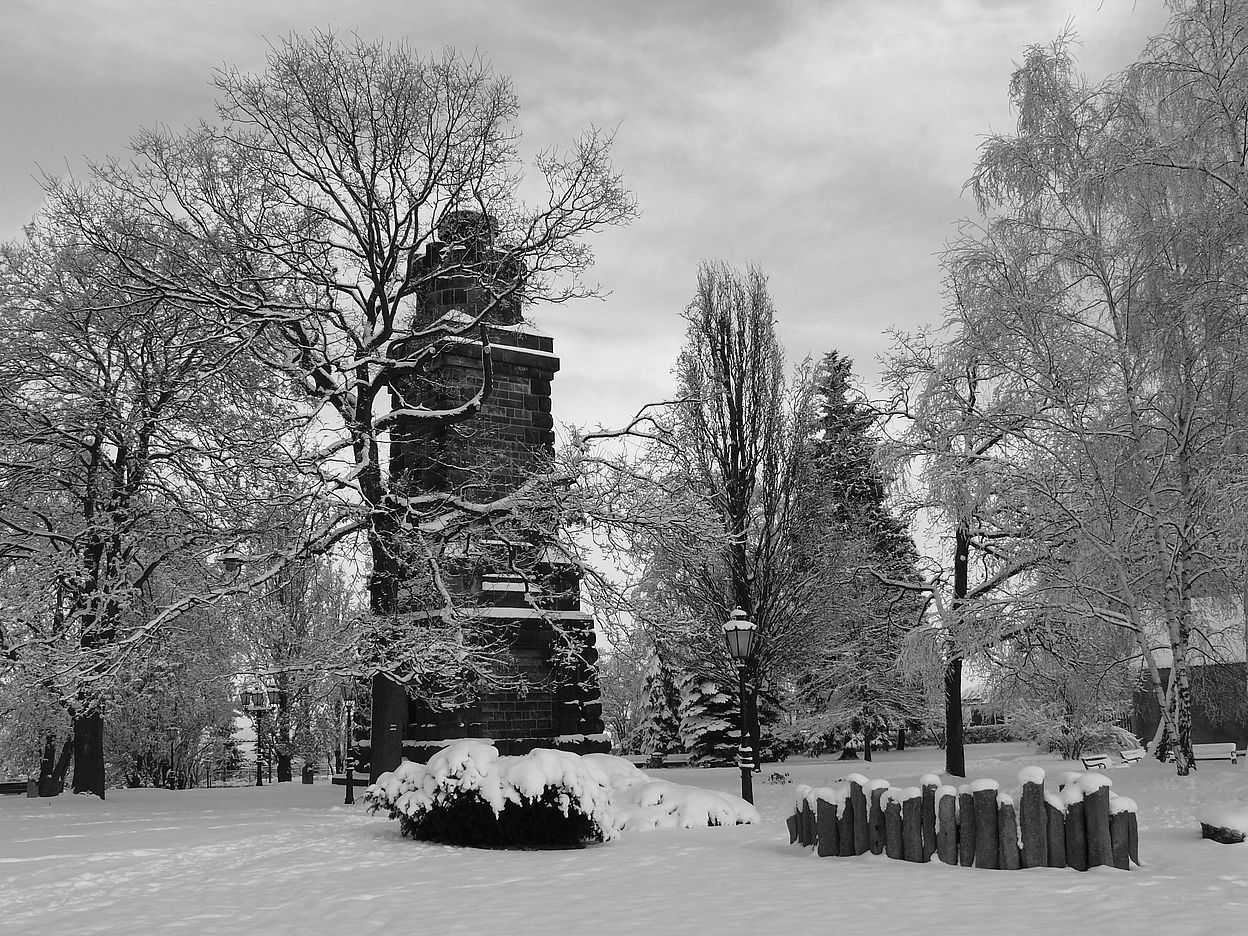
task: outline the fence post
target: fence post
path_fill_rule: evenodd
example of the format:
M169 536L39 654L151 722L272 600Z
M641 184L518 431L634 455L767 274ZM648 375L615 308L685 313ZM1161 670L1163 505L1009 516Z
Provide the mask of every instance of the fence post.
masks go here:
M997 782L990 779L982 779L973 782L971 786L975 816L975 853L974 866L978 868L995 869L999 868L999 844L997 799L999 788Z
M923 853L923 791L918 787L908 787L901 792L902 808L902 843L904 860L917 863L924 861Z
M790 844L797 843L804 846L803 807L807 796L812 789L807 785L801 784L795 788L794 811L788 822L790 835Z
M810 794L808 793L807 797L803 802L802 806L801 825L802 832L801 837L801 844L806 847L814 845L816 837L815 817L808 798Z
M1088 774L1079 783L1084 792L1084 806L1089 867L1113 865L1114 859L1111 839L1110 818L1110 789L1112 782L1109 778L1098 772L1097 774Z
M838 788L838 855L844 857L856 855L854 841L854 824L852 812L849 803L849 791L845 788Z
M936 841L937 853L942 863L950 865L958 865L957 792L953 786L943 785L935 793L937 817L936 832Z
M1017 816L1013 800L1009 795L1002 793L998 795L998 835L999 867L1004 870L1016 870L1020 868L1020 853L1018 823Z
M902 807L899 798L899 791L891 788L884 796L883 801L885 817L885 852L888 858L900 860L904 857L902 834Z
M936 832L936 810L935 793L941 782L940 777L933 774L928 774L919 779L922 792L921 815L921 861L926 862L930 861L937 849Z
M853 817L854 839L853 855L861 855L867 853L869 846L867 799L866 790L870 782L865 776L858 774L852 774L848 777L850 806Z
M1066 819L1065 824L1065 851L1066 865L1080 871L1086 871L1088 867L1088 860L1085 813L1082 789L1077 781L1066 785L1062 792L1062 799L1065 806Z
M963 785L958 788L958 853L960 866L970 866L974 865L976 839L975 812L974 800L969 785Z
M1116 869L1130 870L1130 844L1129 817L1134 810L1134 803L1126 797L1111 794L1109 804L1110 834L1113 864Z
M1042 768L1028 767L1020 771L1019 778L1022 790L1018 816L1022 842L1020 862L1022 868L1045 867L1048 862L1048 818L1046 814L1045 796L1043 786L1045 774Z
M889 788L887 781L873 781L871 785L871 795L868 822L869 850L876 855L883 853L885 843L884 814L882 804L882 797Z
M1138 866L1140 865L1138 846L1138 820L1136 806L1134 801L1130 801L1131 807L1128 817L1128 852L1130 860Z
M1066 868L1065 834L1066 814L1064 800L1060 796L1052 794L1045 794L1045 809L1047 821L1047 867Z

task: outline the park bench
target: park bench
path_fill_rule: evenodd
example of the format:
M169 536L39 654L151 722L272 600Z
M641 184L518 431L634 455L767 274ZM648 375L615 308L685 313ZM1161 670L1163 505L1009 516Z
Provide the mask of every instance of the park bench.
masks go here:
M663 754L657 753L630 755L626 758L636 766L642 768L682 767L689 766L693 755L686 753L671 753Z
M24 780L18 781L0 781L0 795L17 795L26 794L28 790L28 781Z
M1197 761L1206 760L1228 760L1233 764L1238 764L1238 755L1235 742L1213 742L1213 743L1192 744L1193 759Z
M1122 760L1124 765L1128 765L1142 761L1147 754L1147 750L1143 748L1136 748L1134 749L1123 750L1119 752L1119 756Z
M1111 765L1108 754L1098 754L1080 757L1085 770L1100 769L1108 769Z

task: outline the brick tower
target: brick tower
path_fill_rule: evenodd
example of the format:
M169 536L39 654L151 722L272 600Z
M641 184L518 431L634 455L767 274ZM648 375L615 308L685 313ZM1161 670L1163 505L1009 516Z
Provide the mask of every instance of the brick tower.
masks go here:
M579 604L579 575L574 565L554 559L536 532L503 541L466 537L443 567L444 582L484 635L508 648L512 677L521 677L524 690L480 692L473 703L451 709L431 707L385 677L374 678L370 777L394 768L402 757L422 762L451 740L468 737L489 739L505 754L522 753L536 747L555 747L581 753L607 750L598 689L592 618ZM479 503L507 495L531 477L553 454L554 437L550 385L560 366L551 338L522 321L519 296L496 305L486 320L493 364L492 391L477 417L464 423L431 425L414 419L398 423L391 432L391 475L407 478L409 492L452 492ZM431 284L419 298L416 328L449 314L476 317L491 295L485 276L514 283L517 270L495 246L490 219L474 211L449 214L417 263ZM409 375L393 389L404 405L441 409L459 405L477 391L482 381L481 342L467 339L448 342L432 363ZM415 590L401 595L400 606L419 620L422 600Z

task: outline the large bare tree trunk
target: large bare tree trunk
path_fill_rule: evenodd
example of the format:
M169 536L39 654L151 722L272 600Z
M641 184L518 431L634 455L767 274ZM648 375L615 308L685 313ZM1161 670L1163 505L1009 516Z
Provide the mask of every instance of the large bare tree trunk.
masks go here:
M104 717L96 710L87 714L75 715L73 722L73 761L74 769L72 787L73 793L89 793L105 799L105 776L103 751L104 731Z

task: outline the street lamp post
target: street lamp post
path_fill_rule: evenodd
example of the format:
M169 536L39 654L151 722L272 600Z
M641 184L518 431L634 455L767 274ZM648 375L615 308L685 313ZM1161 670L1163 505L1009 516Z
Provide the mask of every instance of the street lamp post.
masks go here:
M349 679L344 685L342 690L344 706L346 735L345 742L345 789L344 804L350 805L354 803L353 783L354 761L352 748L353 744L353 718L355 703L355 682Z
M723 626L725 640L729 654L737 665L740 724L740 741L737 761L741 771L741 797L753 804L752 776L754 763L753 752L749 737L746 700L746 669L757 643L757 629L755 624L749 620L745 611L738 607L731 613L731 617Z
M262 751L263 719L268 710L268 695L264 692L245 692L241 694L244 708L253 719L255 725L256 739L256 786L263 786L263 762Z

